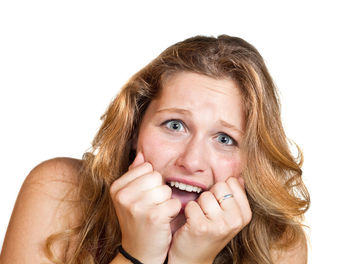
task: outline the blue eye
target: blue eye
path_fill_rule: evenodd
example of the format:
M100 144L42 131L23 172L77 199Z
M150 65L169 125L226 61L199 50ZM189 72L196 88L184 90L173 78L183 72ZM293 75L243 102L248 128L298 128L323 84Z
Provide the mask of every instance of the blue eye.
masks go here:
M222 144L230 146L237 145L237 142L229 136L226 134L222 133L217 136L217 141Z
M164 125L169 129L177 132L181 132L184 131L184 126L182 122L178 120L171 120L164 122Z

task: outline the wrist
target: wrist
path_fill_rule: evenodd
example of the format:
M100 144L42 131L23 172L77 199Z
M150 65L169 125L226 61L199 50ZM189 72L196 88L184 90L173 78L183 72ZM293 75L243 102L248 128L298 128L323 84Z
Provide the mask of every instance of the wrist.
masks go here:
M131 263L136 264L144 264L141 261L132 256L127 252L123 249L122 245L120 245L119 248L119 252L122 256L123 255L124 258L129 260Z
M168 264L180 264L178 263L185 264L213 264L214 260L200 260L184 259L180 257L169 253L168 256Z
M123 254L118 253L117 256L108 264L130 264L131 262L122 255Z
M119 255L124 259L122 260L127 261L122 263L125 264L123 263L133 264L163 264L166 257L166 255L163 257L157 255L154 257L145 255L135 254L131 253L123 248L121 244L119 247L119 251L118 255ZM113 264L115 263L110 263Z

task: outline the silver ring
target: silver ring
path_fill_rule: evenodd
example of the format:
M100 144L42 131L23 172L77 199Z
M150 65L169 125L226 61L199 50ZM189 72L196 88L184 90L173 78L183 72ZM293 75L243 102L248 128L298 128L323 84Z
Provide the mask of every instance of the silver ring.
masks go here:
M227 194L225 195L221 198L219 199L218 203L221 205L222 202L227 199L235 197L232 195L234 194Z

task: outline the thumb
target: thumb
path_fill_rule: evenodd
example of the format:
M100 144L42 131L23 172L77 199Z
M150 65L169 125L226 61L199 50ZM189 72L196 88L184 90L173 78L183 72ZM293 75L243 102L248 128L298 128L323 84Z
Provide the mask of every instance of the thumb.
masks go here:
M142 153L143 152L138 152L133 162L129 167L129 169L135 168L136 167L140 165L145 162L144 157Z

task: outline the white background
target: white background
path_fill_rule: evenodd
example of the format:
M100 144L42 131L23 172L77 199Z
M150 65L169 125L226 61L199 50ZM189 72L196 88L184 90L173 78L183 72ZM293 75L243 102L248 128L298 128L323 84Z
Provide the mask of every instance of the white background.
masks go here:
M78 158L87 150L100 124L99 118L119 89L129 77L171 44L197 34L211 35L226 34L242 37L256 46L265 59L271 74L280 90L281 95L283 120L288 136L300 145L305 154L304 177L312 198L311 208L306 216L306 222L310 227L310 263L348 263L349 214L349 130L349 65L350 57L349 24L349 10L344 1L140 1L77 1L73 0L49 1L31 1L1 0L0 5L0 136L1 143L0 160L0 247L3 240L12 209L18 192L25 177L34 166L44 160L58 156L68 156Z

